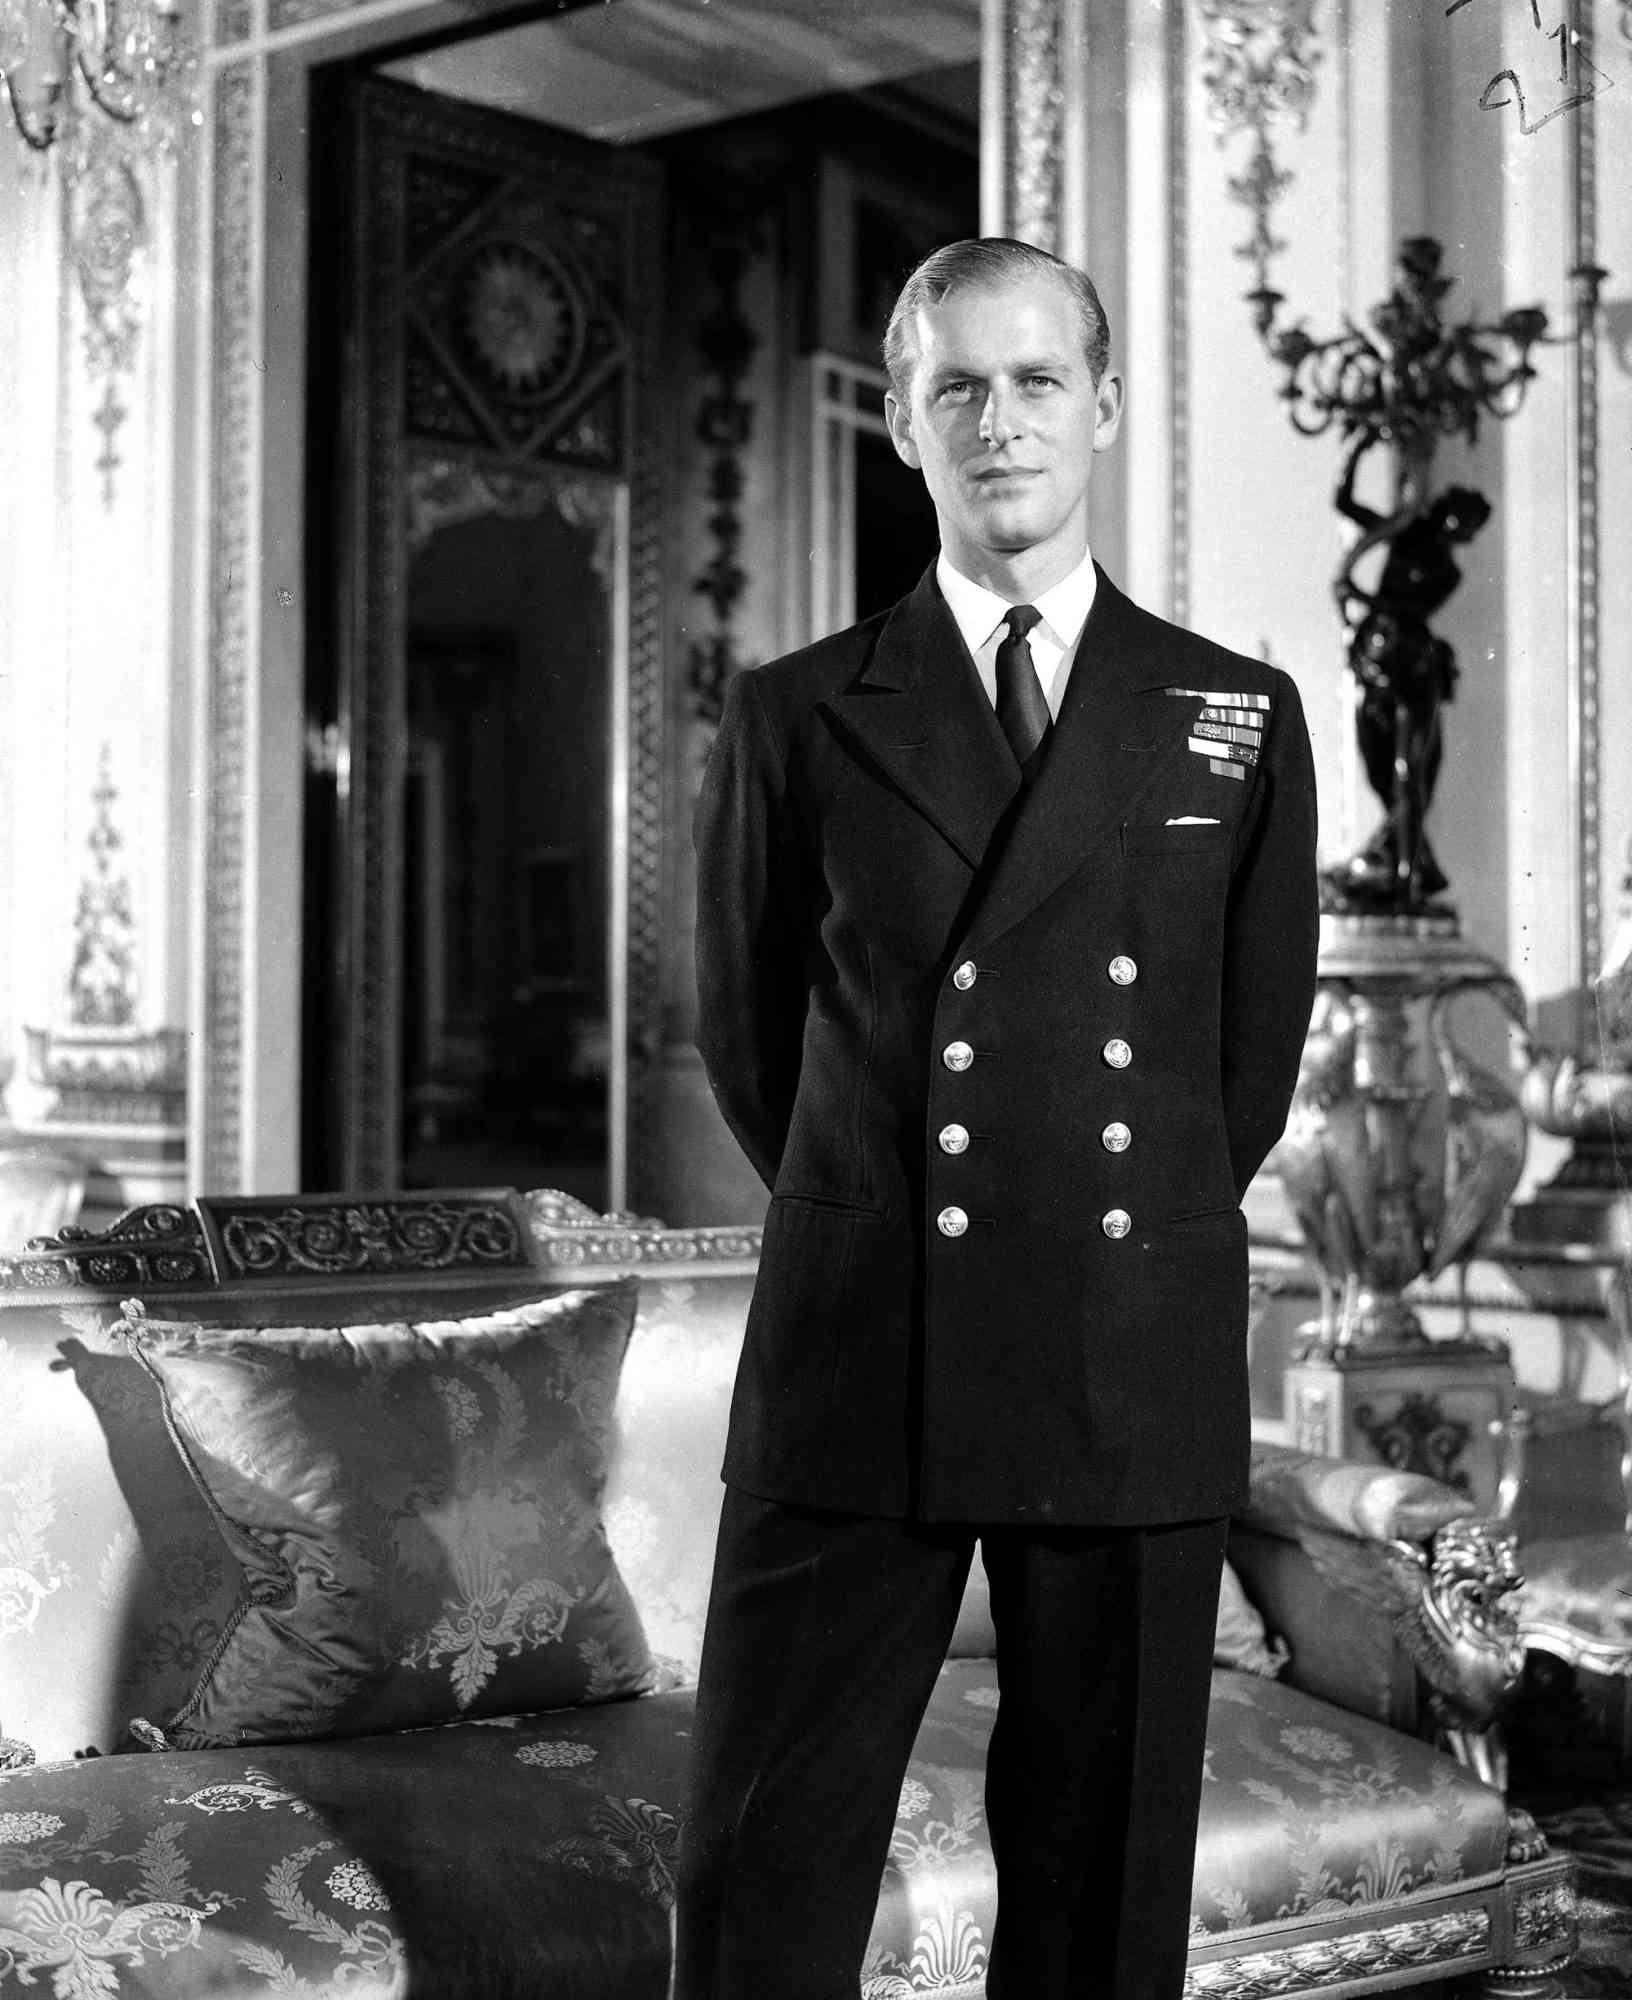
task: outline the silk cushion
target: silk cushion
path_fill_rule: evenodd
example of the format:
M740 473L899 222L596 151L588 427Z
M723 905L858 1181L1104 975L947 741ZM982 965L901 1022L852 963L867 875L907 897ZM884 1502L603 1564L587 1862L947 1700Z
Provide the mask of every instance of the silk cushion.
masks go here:
M1404 1539L1424 1544L1449 1521L1466 1518L1471 1509L1467 1496L1428 1476L1305 1452L1260 1439L1252 1445L1249 1493L1245 1504L1233 1510L1236 1519L1286 1537L1304 1527L1374 1540Z
M331 1327L224 1328L155 1321L135 1308L125 1323L133 1352L158 1386L170 1435L241 1575L222 1638L184 1703L162 1726L163 1744L182 1748L361 1734L608 1699L646 1690L653 1670L638 1614L609 1548L600 1513L618 1374L636 1310L635 1280L557 1293L507 1310L448 1320Z

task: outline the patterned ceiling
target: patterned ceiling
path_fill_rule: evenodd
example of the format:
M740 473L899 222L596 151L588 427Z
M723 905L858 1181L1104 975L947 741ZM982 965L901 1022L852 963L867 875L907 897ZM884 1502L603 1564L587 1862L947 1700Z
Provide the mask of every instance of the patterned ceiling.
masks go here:
M443 94L504 109L608 143L636 143L819 95L887 83L915 90L944 109L951 108L941 71L979 63L980 0L619 0L615 6L588 6L387 64L383 73ZM968 91L960 80L950 102Z

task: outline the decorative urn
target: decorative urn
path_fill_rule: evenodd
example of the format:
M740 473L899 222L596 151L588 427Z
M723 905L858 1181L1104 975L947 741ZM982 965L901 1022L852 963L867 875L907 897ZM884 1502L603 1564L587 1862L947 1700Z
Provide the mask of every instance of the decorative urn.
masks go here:
M1284 1189L1321 1275L1324 1307L1317 1342L1327 1352L1350 1347L1386 1351L1420 1344L1426 1339L1418 1316L1402 1295L1411 1284L1466 1260L1506 1207L1522 1173L1528 1128L1518 1096L1499 1073L1475 1061L1452 1031L1458 1003L1481 999L1523 1028L1526 1007L1518 985L1498 963L1464 943L1453 916L1330 911L1323 915L1319 992L1288 1125L1276 1157Z

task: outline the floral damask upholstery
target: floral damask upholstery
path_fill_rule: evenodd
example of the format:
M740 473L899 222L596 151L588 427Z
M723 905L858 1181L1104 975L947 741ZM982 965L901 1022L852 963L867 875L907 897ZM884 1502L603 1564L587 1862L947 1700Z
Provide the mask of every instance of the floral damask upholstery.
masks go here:
M48 1758L88 1748L106 1751L120 1741L132 1713L168 1714L184 1699L218 1639L237 1595L237 1574L166 1433L158 1391L112 1336L119 1303L23 1308L0 1316L0 1408L7 1412L11 1435L32 1448L0 1451L0 1676L8 1726Z
M411 1992L508 2000L561 1991L578 2000L662 2000L692 1697L676 1691L630 1702L347 1741L141 1757L16 1773L0 1782L0 1981L49 1978L55 2000L90 2000L162 1957L166 1994L234 1996L344 1992L368 2000ZM1428 1747L1255 1676L1216 1675L1191 1931L1205 1941L1469 1884L1500 1872L1508 1837L1501 1799ZM995 1884L984 1829L982 1769L997 1696L993 1662L967 1659L944 1667L904 1785L863 1985L864 2000L978 1994L995 1911Z
M702 1284L680 1277L647 1280L618 1388L618 1427L601 1508L609 1539L641 1613L648 1643L655 1655L691 1680L701 1655L703 1616L713 1562L721 1490L716 1474L723 1450L723 1430L753 1278L747 1273Z
M129 1756L20 1773L0 1783L0 1992L31 1978L61 2000L98 2000L112 1992L229 1996L434 1994L441 2000L521 2000L557 1990L592 2000L660 2000L666 1972L678 1795L691 1698L659 1698L335 1742Z
M76 1758L124 1746L127 1718L173 1711L227 1626L238 1572L165 1430L158 1389L111 1333L128 1280L104 1295L0 1296L0 1723L47 1761L0 1773L0 2000L276 1995L285 2000L363 2000L412 1992L441 2000L662 1995L691 1699L683 1687L638 1698L340 1740ZM1506 1857L1501 1797L1403 1732L1398 1714L1358 1720L1344 1679L1328 1702L1280 1682L1221 1670L1216 1679L1191 1944L1191 2000L1322 1992L1557 1956L1572 1936L1568 1867L1554 1856ZM695 1670L717 1512L725 1412L752 1280L751 1243L621 1224L592 1255L575 1242L565 1268L443 1286L436 1302L482 1312L638 1268L641 1304L619 1383L601 1517L654 1651L687 1679ZM990 1659L969 1656L944 1669L907 1777L868 1963L865 2000L957 1999L980 1992L995 1891L984 1825L982 1762L997 1695ZM1280 1532L1286 1563L1307 1565L1302 1533L1412 1535L1449 1503L1442 1491L1386 1491L1379 1516L1377 1479L1288 1455L1256 1469L1255 1561ZM334 1325L425 1318L425 1297L411 1276L354 1284L177 1286L162 1312L241 1325L311 1325L320 1295ZM1306 1685L1312 1602L1305 1590L1264 1598L1261 1561L1247 1586L1291 1651L1290 1679ZM964 1639L979 1652L987 1613L971 1592Z
M1244 1674L1216 1674L1213 1683L1197 1871L1201 1888L1192 1911L1192 1936L1211 1938L1294 1918L1317 1916L1497 1875L1506 1857L1507 1823L1503 1800L1449 1758L1390 1728L1340 1711L1297 1691Z

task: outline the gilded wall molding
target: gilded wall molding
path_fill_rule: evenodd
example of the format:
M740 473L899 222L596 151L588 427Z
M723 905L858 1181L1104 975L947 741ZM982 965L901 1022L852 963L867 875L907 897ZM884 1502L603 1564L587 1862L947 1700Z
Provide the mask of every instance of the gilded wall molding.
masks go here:
M1086 261L1088 0L984 0L982 84L982 232L1018 237L1079 263Z
M211 109L211 248L210 447L205 725L201 735L205 858L196 1054L201 1070L191 1171L196 1184L225 1193L238 1189L244 1172L246 835L248 703L252 658L250 567L256 540L252 516L260 417L254 331L260 322L256 148L265 89L264 65L249 61L216 70Z
M131 411L120 397L120 379L133 371L142 321L138 292L149 236L146 206L134 169L104 119L87 122L88 155L66 199L70 255L84 311L83 348L88 374L102 383L102 398L92 420L102 440L96 468L102 478L104 505L111 508L115 497L114 475L121 468L116 439Z
M139 1026L138 927L130 877L117 860L125 844L113 814L118 794L112 778L112 749L104 742L99 753L90 828L85 844L89 860L78 885L73 927L73 953L65 984L66 1016L64 1025L23 1027L30 1080L52 1094L45 1120L53 1125L177 1127L184 1113L188 1040L182 1028Z
M746 190L732 189L729 197L705 213L703 259L714 288L712 307L702 318L694 343L704 365L705 382L693 434L709 454L705 523L711 545L708 560L693 581L692 591L706 600L713 629L689 642L686 655L686 691L692 715L711 736L720 718L726 686L744 663L738 658L735 619L748 579L739 559L743 523L741 510L746 481L743 459L753 436L755 404L744 392L754 356L761 343L745 313L741 291L760 238Z
M1589 91L1569 119L1569 278L1575 287L1576 307L1568 386L1570 419L1566 433L1569 493L1566 524L1566 660L1570 707L1570 775L1576 798L1576 985L1582 999L1576 1037L1583 1052L1597 1045L1590 996L1603 956L1601 623L1599 329L1589 300L1597 295L1593 279L1604 275L1598 266L1597 105ZM1594 32L1592 0L1581 0L1570 9L1581 74L1591 75Z
M134 1023L139 999L135 961L136 931L130 877L116 863L124 844L113 815L118 792L113 782L111 745L102 743L92 795L92 824L85 843L90 865L81 878L76 899L73 960L68 977L69 1021L76 1027L126 1027Z
M624 724L615 792L621 791L625 903L623 1039L627 1055L623 1104L611 1104L609 1177L615 1200L642 1202L659 1171L659 1061L662 1037L665 857L670 801L666 780L668 698L665 674L663 543L663 467L655 425L648 420L636 426L630 465ZM632 266L651 297L660 292L664 256L657 210L637 203L630 224ZM656 409L659 339L637 340L629 360L637 409Z
M1190 151L1186 103L1189 39L1186 7L1180 5L1167 8L1164 23L1168 104L1167 136L1169 316L1168 335L1169 404L1170 577L1167 616L1183 626L1190 617L1192 512L1191 463L1191 353L1188 273L1190 269Z
M1287 246L1270 225L1274 209L1290 189L1294 176L1278 160L1270 139L1275 128L1288 123L1303 131L1314 99L1316 68L1321 58L1313 22L1314 0L1200 0L1202 31L1201 74L1210 120L1220 145L1246 131L1253 145L1245 171L1226 180L1228 192L1252 217L1252 231L1235 253L1252 267L1255 285L1250 293L1260 334L1267 329L1279 298L1270 285L1270 264Z
M357 591L363 602L362 642L355 645L342 700L342 731L350 756L345 907L340 917L352 959L345 1004L345 1136L342 1186L390 1187L395 1179L401 1040L396 988L401 946L400 776L394 752L404 724L404 693L399 683L406 642L406 605L397 552L405 542L408 492L399 478L399 435L405 398L403 363L395 343L382 343L358 390L362 448L362 505L368 524L368 546ZM383 154L374 154L366 170L367 290L373 299L394 298L402 282L398 264L406 197L403 176Z
M1056 251L1061 237L1061 190L1058 183L1064 147L1060 9L1054 0L1018 0L1012 10L1006 97L1005 144L1013 234Z

